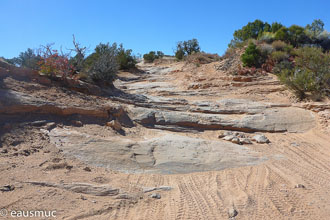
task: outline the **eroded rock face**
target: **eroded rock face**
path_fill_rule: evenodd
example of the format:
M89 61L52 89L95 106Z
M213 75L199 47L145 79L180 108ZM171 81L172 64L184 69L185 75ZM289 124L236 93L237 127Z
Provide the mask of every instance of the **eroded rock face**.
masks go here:
M91 107L75 106L61 105L57 103L44 100L40 98L34 97L28 94L23 93L10 90L0 89L0 113L3 114L31 113L51 114L60 115L70 115L75 114L86 115L105 118L108 117L107 109L102 107Z
M214 113L215 114L255 114L264 112L266 109L278 107L289 107L290 105L285 104L265 103L257 102L249 100L243 99L223 99L215 102L205 101L196 101L191 103L190 111L193 112Z
M221 170L227 168L237 167L241 166L254 165L266 160L266 158L261 156L245 147L220 140L216 141L207 140L200 138L194 138L185 136L170 134L161 135L157 137L146 140L136 141L126 138L111 137L98 139L76 131L56 128L50 132L51 142L55 143L65 154L79 158L89 164L99 166L108 167L115 170L132 173L136 172L157 173L169 174L174 173L185 173L214 170Z
M257 113L249 115L244 114L240 115L195 113L172 111L158 111L153 109L143 108L138 108L134 107L129 109L129 116L136 122L146 126L158 128L168 128L169 130L182 131L187 129L204 130L215 130L226 129L252 132L256 131L277 132L303 132L315 127L315 119L311 112L306 110L292 107L280 107L268 108L253 110L259 112Z
M315 123L314 117L310 111L304 109L282 105L267 103L261 103L244 100L229 99L213 103L209 102L196 102L191 105L186 102L171 103L180 106L174 111L169 111L167 105L166 110L162 109L162 104L158 102L155 108L150 108L138 107L131 105L127 107L129 115L121 106L116 108L101 106L95 106L91 107L83 106L66 106L51 102L22 93L10 90L0 89L0 113L8 114L32 112L62 115L78 114L106 118L111 115L120 122L123 126L128 127L134 126L131 120L148 127L177 131L198 130L218 130L225 129L252 132L258 131L271 132L304 132L314 127ZM191 112L185 111L181 108L179 103L183 103L185 108L189 107ZM163 100L163 105L167 102Z

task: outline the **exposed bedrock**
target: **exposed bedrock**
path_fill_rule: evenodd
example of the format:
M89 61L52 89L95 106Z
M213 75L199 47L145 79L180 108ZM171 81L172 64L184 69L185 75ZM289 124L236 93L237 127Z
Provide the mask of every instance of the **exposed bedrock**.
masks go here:
M254 110L246 108L239 109L231 109L227 108L226 111L238 111L242 113L248 111L249 114L221 114L199 113L172 111L162 111L151 109L138 107L131 107L128 112L132 120L145 126L149 127L160 128L178 131L183 131L187 129L200 130L218 130L222 129L243 131L250 132L258 131L271 132L304 132L314 127L315 121L313 114L307 110L291 107L277 107L269 108L265 107L262 109ZM250 114L255 110L256 114Z
M315 120L312 112L307 110L295 107L291 107L282 104L262 103L238 99L226 99L215 102L197 101L190 103L184 102L185 111L181 108L179 103L173 103L179 107L175 111L162 108L162 104L166 103L164 99L162 103L156 103L150 108L138 107L131 105L122 106L114 103L105 103L101 106L78 106L74 105L70 106L57 103L51 102L22 93L10 90L1 90L0 95L0 114L6 114L29 113L39 113L61 115L69 115L76 114L103 118L106 120L116 118L126 127L133 127L132 120L146 127L178 131L195 130L220 130L224 129L251 132L259 131L270 132L304 132L314 127ZM167 100L169 104L171 100Z
M220 170L228 168L243 166L254 165L266 160L267 158L263 157L246 147L221 140L216 141L190 137L174 134L160 134L153 138L145 140L133 140L129 138L123 138L113 137L99 138L75 131L67 129L55 128L49 133L51 142L56 144L66 155L76 157L89 164L105 167L115 170L132 173L162 173L167 174L196 172L214 170Z

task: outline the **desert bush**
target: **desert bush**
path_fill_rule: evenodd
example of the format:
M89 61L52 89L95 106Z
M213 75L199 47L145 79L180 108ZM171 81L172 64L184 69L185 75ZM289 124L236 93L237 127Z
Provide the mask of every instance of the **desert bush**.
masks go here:
M284 49L287 45L285 42L278 40L276 42L275 40L272 44L272 47L277 51L284 51Z
M258 45L258 49L260 50L261 54L263 54L263 56L267 56L272 53L274 49L273 49L272 45L268 44L264 44L266 43Z
M324 30L324 31L319 34L316 38L316 41L324 50L329 51L330 49L330 34L329 32Z
M323 39L319 39L319 37L324 31L324 25L323 21L319 20L315 20L312 24L306 26L305 28L297 25L291 25L290 27L286 27L279 23L275 22L270 25L266 22L263 22L259 20L255 20L254 22L250 22L244 26L240 29L235 31L233 35L233 38L228 46L232 48L240 48L244 47L249 39L258 39L260 42L271 43L275 40L283 41L290 44L294 47L300 47L304 45L311 45L316 44L320 46L326 50L330 50L330 38Z
M306 96L306 92L316 91L315 84L312 74L308 71L304 70L305 71L295 70L297 69L289 71L291 70L283 69L279 75L279 77L280 81L293 90L294 94L301 100L305 98Z
M244 43L245 42L249 39L257 39L262 42L270 43L275 40L276 36L276 34L275 33L283 27L283 25L279 23L275 22L271 25L258 19L253 22L249 22L248 24L244 26L240 29L235 31L233 35L234 39L230 42L229 47L231 47L235 48L245 46Z
M70 58L69 63L73 66L75 73L79 73L84 70L84 66L85 58L87 47L83 47L77 42L76 41L74 34L73 37L73 41L74 49L70 49L70 51L75 53L75 55L74 56Z
M136 59L132 54L132 50L130 49L125 50L122 44L120 44L119 47L116 52L116 56L120 71L121 70L127 70L135 67L136 63L137 63Z
M271 57L274 61L278 63L284 60L286 60L290 57L289 56L286 52L282 51L275 51L271 53Z
M7 62L20 67L24 67L36 70L39 70L39 63L41 59L41 57L39 53L38 53L34 50L30 48L28 48L25 52L21 52L18 57L15 57L11 59L6 59Z
M247 46L252 43L256 45L258 44L258 41L255 39L251 38L246 41L246 46Z
M275 34L275 39L278 40L288 42L289 37L288 30L287 28L283 26L283 27L280 28Z
M123 45L121 43L118 48L116 43L113 43L110 47L109 43L105 44L100 43L95 49L95 51L86 58L84 62L84 68L87 72L88 71L92 68L93 64L100 61L100 56L107 56L112 61L107 61L107 65L113 66L114 68L115 62L118 69L125 70L132 68L134 68L136 63L137 63L136 59L132 54L132 50L128 49L124 49ZM113 55L115 58L114 62L113 60ZM103 57L102 60L104 60Z
M151 51L148 53L143 55L143 58L145 62L150 63L151 63L156 59L162 58L164 55L164 53L160 51L154 52L156 51Z
M287 41L292 45L295 47L299 46L303 44L310 43L310 39L308 37L305 33L305 29L303 27L296 25L292 25L287 29L288 31L288 37Z
M262 56L260 51L256 46L255 44L251 43L250 43L243 54L242 54L241 58L244 67L260 67L260 66L262 63Z
M284 26L282 24L277 22L273 22L271 26L271 29L272 33L275 33L280 29Z
M183 44L183 48L185 52L188 55L192 55L190 54L195 53L200 52L200 48L199 43L197 39L191 39L193 40L184 41Z
M166 55L161 51L157 51L156 53L157 59L164 57Z
M323 53L321 48L304 47L296 50L297 57L295 59L295 67L292 69L283 69L279 75L279 79L291 89L292 89L299 98L302 99L306 97L306 93L309 92L316 96L320 96L325 95L329 96L330 92L330 53Z
M178 42L176 47L175 56L178 60L182 60L185 56L190 55L193 53L201 52L200 51L200 47L197 39L194 39L186 41L181 42L183 41Z
M288 44L284 47L284 51L289 54L291 55L293 50L294 49L292 45Z
M146 63L151 63L156 59L156 55L155 51L151 51L148 53L143 55L143 58Z
M185 55L184 51L180 49L179 49L175 52L175 56L177 60L183 60L183 59Z
M272 70L272 73L277 74L281 73L281 71L286 69L287 70L292 70L294 67L293 63L288 60L284 60L280 62L275 64Z
M68 54L59 53L58 50L56 50L52 49L52 45L50 43L49 45L43 46L41 50L41 57L39 62L38 63L40 71L51 78L54 78L61 77L64 79L67 77L71 77L74 71L72 65L69 64Z
M315 19L312 24L310 24L306 25L305 29L305 33L313 40L315 40L324 30L324 25L325 25L323 21L319 19Z
M242 27L242 29L236 30L234 33L234 39L235 39L239 42L245 41L251 38L256 39L257 39L257 37L262 35L263 32L267 32L271 31L271 27L267 22L265 23L258 19L253 22L249 22L247 25Z
M100 43L95 49L95 52L90 55L86 58L85 64L88 69L88 72L91 78L96 82L101 83L102 81L107 84L111 84L116 77L119 67L117 60L117 47L116 43L115 43L110 46L109 43L105 44Z

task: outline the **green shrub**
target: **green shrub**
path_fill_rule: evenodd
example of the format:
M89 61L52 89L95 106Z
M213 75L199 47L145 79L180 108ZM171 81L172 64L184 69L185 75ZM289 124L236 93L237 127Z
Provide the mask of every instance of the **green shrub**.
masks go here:
M324 25L325 25L323 21L319 19L315 19L312 24L310 24L306 25L305 30L306 34L312 39L315 40L324 30Z
M280 62L275 64L272 70L272 73L277 74L278 74L282 72L282 70L286 69L287 70L292 70L294 67L293 63L288 60L284 60Z
M95 49L95 52L88 56L86 59L85 63L88 69L88 72L90 76L94 81L99 83L103 82L107 84L111 84L116 77L119 68L117 60L117 44L115 43L110 46L109 43L105 44L100 43Z
M277 51L284 51L284 48L288 45L284 42L279 40L275 41L272 43L273 48Z
M306 34L305 33L305 29L302 27L297 25L293 25L288 28L288 38L287 42L288 40L292 46L293 45L294 47L301 46L299 45L310 43L310 41Z
M284 47L284 51L289 54L292 55L292 53L293 49L294 49L292 45L288 44Z
M175 56L177 60L183 60L183 59L185 55L184 51L182 50L178 50L175 52Z
M146 63L151 63L156 59L156 55L155 51L151 51L148 53L143 55L143 58Z
M194 53L200 52L200 48L199 43L197 39L194 39L186 41L181 42L181 41L177 43L175 54L175 56L178 60L182 60L185 56L190 55Z
M274 49L273 49L272 45L268 44L260 44L258 47L258 49L262 52L260 53L264 56L267 56L272 53Z
M148 53L143 55L144 61L147 63L151 63L156 59L162 58L164 55L164 53L160 51L154 52L156 51L151 51Z
M260 51L256 46L255 44L251 43L250 43L243 54L242 53L241 59L243 63L243 66L252 67L260 67L260 66L262 63L262 56Z
M327 31L325 30L319 34L316 38L317 43L325 50L328 51L330 50L330 33Z
M303 47L305 48L300 48L295 51L297 56L295 60L295 67L292 69L283 69L279 75L279 79L291 89L292 89L299 98L302 99L306 97L306 93L309 92L320 97L324 95L329 96L330 92L330 53L323 53L321 48Z
M261 36L264 31L267 32L271 31L271 27L267 22L265 23L258 19L253 22L249 22L247 25L242 27L242 29L236 30L234 33L234 39L238 42L242 42L247 40L251 38L256 39Z
M306 92L311 92L316 90L316 87L315 82L313 78L312 73L306 70L302 70L302 71L295 69L293 70L283 69L279 76L280 81L286 85L291 89L292 89L296 96L300 99L304 99L306 96Z
M135 67L136 63L137 63L136 59L132 54L132 50L130 49L125 50L122 45L121 43L118 49L117 48L116 56L120 71L121 70L127 70Z
M283 27L283 25L282 24L277 22L273 22L271 26L272 33L276 33L277 31Z
M156 55L158 60L158 58L161 58L165 56L165 54L161 51L157 51Z
M270 25L266 22L263 22L259 20L255 20L254 22L250 22L244 26L240 29L235 31L232 39L228 46L232 48L241 48L245 46L248 39L257 39L261 42L271 43L275 40L280 40L290 44L294 47L298 47L304 45L312 45L314 44L320 46L326 50L330 50L330 38L328 37L324 38L324 25L323 21L319 20L315 20L311 25L307 25L306 28L296 25L291 25L290 27L286 27L279 23L275 22ZM323 35L322 39L319 38L320 35Z
M288 30L286 27L283 27L279 29L275 34L275 39L278 40L285 41L287 42L289 37Z
M274 51L271 55L271 57L274 61L278 63L282 61L286 60L290 57L289 56L286 52L282 51Z
M18 57L15 57L11 59L6 59L7 62L17 66L24 67L36 70L39 70L39 64L38 64L41 60L41 56L35 52L35 50L28 48L25 52L21 52Z

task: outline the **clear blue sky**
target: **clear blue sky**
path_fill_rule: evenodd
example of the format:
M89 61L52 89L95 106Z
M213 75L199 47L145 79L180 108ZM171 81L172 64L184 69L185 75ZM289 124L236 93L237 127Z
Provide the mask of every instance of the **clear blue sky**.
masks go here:
M125 48L133 49L133 52L143 54L151 50L159 50L171 55L177 41L198 38L202 51L223 54L232 37L233 32L249 22L258 19L269 22L278 21L285 25L297 24L303 26L319 18L324 21L326 30L330 30L330 0L315 0L311 1L297 0L276 0L272 1L258 0L245 1L241 0L195 0L106 0L0 0L0 56L10 58L29 48L37 48L48 43L55 43L55 47L71 48L72 34L76 35L77 40L82 44L90 47L90 52L100 42L114 42L123 43Z

